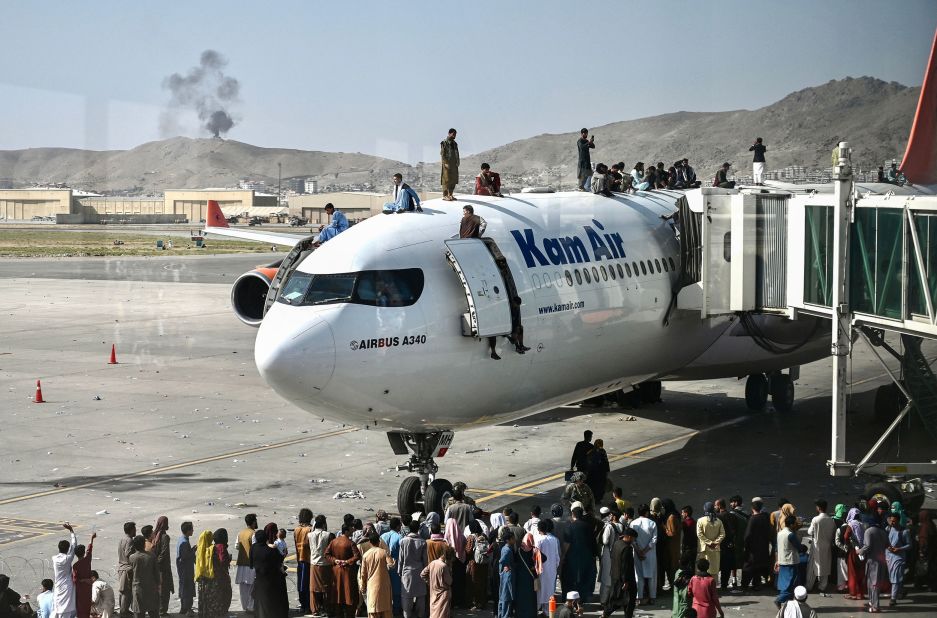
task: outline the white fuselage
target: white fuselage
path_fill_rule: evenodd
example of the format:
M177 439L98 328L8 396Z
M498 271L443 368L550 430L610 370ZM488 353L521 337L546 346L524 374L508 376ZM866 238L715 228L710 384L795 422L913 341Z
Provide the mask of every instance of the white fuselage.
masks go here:
M679 193L654 192L608 197L580 193L520 194L506 198L472 197L450 202L435 200L423 203L424 212L372 217L322 245L299 265L298 272L321 274L416 268L423 271L424 287L418 301L407 307L390 307L347 303L301 306L274 302L258 330L255 355L259 371L274 390L299 407L332 420L390 431L452 430L509 421L553 407L629 386L654 377L685 378L727 377L780 369L821 357L829 347L824 338L790 356L774 356L756 347L749 337L731 336L733 318L700 319L699 312L674 312L667 326L663 324L680 266L680 245L671 223L660 216L673 214ZM445 241L457 236L465 203L488 222L485 235L494 240L506 258L519 294L527 354L517 354L504 337L497 338L501 361L490 358L487 339L462 336L461 318L469 310L462 283L447 261ZM586 251L563 251L577 238Z

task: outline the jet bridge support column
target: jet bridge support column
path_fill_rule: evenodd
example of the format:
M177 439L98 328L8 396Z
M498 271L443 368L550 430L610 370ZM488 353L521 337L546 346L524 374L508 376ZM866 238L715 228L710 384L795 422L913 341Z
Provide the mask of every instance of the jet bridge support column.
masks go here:
M846 406L847 368L849 357L852 331L849 298L847 265L849 232L853 205L853 175L851 165L851 149L847 142L840 142L838 162L834 170L835 176L833 216L833 234L831 302L833 325L831 332L831 351L833 364L831 455L831 459L827 462L832 476L851 476L855 467L846 460Z

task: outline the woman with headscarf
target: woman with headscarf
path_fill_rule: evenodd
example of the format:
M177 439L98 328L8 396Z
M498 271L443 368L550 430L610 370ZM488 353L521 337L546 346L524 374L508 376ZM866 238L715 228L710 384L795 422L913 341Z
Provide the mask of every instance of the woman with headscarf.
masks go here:
M931 591L937 591L937 531L933 519L933 513L926 509L920 509L918 518L917 543L919 566L915 583L915 587L930 587Z
M229 570L231 557L227 550L228 534L222 527L213 534L209 531L205 531L200 535L196 552L195 578L198 584L198 613L200 618L227 618L231 602L232 592Z
M704 559L708 562L709 573L714 577L719 573L720 567L721 544L725 537L725 530L722 523L715 514L714 502L705 502L703 509L703 516L697 521L696 530L698 541L697 560Z
M846 560L848 553L848 549L844 539L844 535L849 526L846 522L846 516L847 512L845 504L836 504L834 511L834 522L836 522L836 532L834 541L835 569L837 592L845 592L847 588L848 573Z
M167 516L160 516L157 520L151 537L152 541L153 552L156 557L159 576L159 603L161 615L167 614L171 595L174 591L174 585L172 573L171 540L168 534L169 522Z
M428 542L432 534L432 529L434 525L439 527L440 523L440 516L437 512L432 512L427 513L426 517L420 525L419 532L420 537Z
M526 533L515 555L514 580L514 614L516 618L533 618L537 616L538 598L538 591L535 585L535 580L540 585L539 576L543 566L540 552L535 546L532 533Z
M664 587L665 589L673 585L675 573L680 564L681 544L681 524L680 515L672 499L666 497L662 501L661 523L658 527L658 547L664 546L658 553L660 577L659 575L659 586L664 584L663 574L666 574L668 584Z
M586 454L587 464L587 470L586 483L591 490L594 500L595 508L597 508L606 492L606 487L608 476L610 471L610 467L603 440L596 439L593 448Z
M864 562L859 558L858 549L862 547L864 540L865 525L859 520L860 514L859 508L853 508L848 511L845 521L847 528L843 534L843 548L846 553L847 577L847 599L856 600L864 599L867 592Z
M464 607L466 603L466 563L465 538L458 522L453 517L446 521L444 538L447 545L455 551L455 558L450 565L452 573L452 603L456 608Z
M466 565L466 576L468 584L468 592L467 596L470 601L471 608L481 611L487 606L487 595L489 583L489 549L488 537L484 532L478 520L471 520L468 527L469 533L466 537L465 545Z
M489 537L492 533L497 539L497 535L501 527L507 524L507 520L503 513L497 512L491 514L489 520L490 525L489 530Z
M253 595L254 599L254 611L256 618L286 618L289 613L289 605L286 582L285 571L283 564L284 557L275 545L279 528L275 523L268 523L264 529L256 531L250 553L251 567L255 573L255 579Z
M788 516L796 516L796 509L792 503L785 503L780 508L779 512L780 514L776 521L776 532L780 532L785 529L784 522ZM800 522L798 521L794 528L794 531L800 528Z

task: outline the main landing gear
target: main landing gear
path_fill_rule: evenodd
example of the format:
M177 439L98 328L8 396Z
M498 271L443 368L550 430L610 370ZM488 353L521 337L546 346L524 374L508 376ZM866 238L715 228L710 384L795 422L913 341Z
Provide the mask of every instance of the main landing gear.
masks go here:
M444 456L451 444L454 434L450 431L438 431L426 433L388 432L387 436L395 454L399 455L410 454L409 460L404 464L396 466L398 470L406 470L417 475L406 478L401 484L398 491L397 507L400 515L411 514L418 511L425 513L436 512L442 515L453 491L453 486L448 480L435 477L439 467L435 464L434 458Z
M775 372L768 374L752 374L747 377L745 388L745 398L748 409L754 411L762 411L767 403L769 395L776 410L783 413L791 412L795 397L794 381L799 377L799 367L790 368L790 374Z

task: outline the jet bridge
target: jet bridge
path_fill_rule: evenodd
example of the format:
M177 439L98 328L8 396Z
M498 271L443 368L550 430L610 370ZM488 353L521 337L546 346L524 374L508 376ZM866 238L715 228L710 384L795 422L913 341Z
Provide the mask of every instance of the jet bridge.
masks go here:
M842 141L832 194L813 191L801 194L776 190L704 188L688 195L687 205L679 213L684 269L676 296L676 310L698 310L702 318L730 314L772 314L794 320L807 316L830 319L833 372L832 441L828 465L832 476L848 476L862 472L892 477L937 473L937 461L919 463L873 462L874 454L910 413L937 443L937 380L921 349L922 339L937 339L937 196L915 194L899 195L885 189L884 194L860 194L854 185L849 144ZM886 413L889 400L894 420L872 449L856 463L846 460L846 419L847 365L853 345L867 345L894 382L876 396L877 413ZM897 333L902 343L900 352L886 343L884 333ZM898 358L899 370L892 370L883 360L883 352Z

